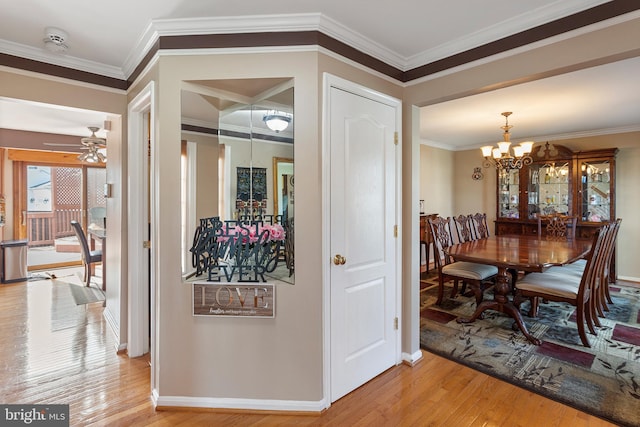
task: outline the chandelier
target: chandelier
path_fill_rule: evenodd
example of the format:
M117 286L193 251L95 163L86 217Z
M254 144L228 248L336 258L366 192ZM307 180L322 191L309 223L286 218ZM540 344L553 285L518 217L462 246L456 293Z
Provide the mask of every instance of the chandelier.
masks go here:
M278 132L285 130L288 126L291 121L291 116L280 112L274 111L264 115L263 120L269 129L273 131Z
M515 146L511 147L513 151L513 157L509 151L511 143L509 130L514 126L508 125L508 118L513 112L503 112L502 114L505 118L505 125L500 128L504 130L503 137L503 141L496 143L498 147L488 146L481 147L482 152L485 159L485 167L495 166L499 170L521 169L525 165L531 164L533 160L529 155L532 151L533 141L522 142L519 146Z

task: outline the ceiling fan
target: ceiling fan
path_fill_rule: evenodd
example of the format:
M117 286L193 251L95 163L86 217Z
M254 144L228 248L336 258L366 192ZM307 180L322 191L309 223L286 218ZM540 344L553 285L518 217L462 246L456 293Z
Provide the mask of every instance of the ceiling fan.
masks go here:
M91 136L82 138L81 142L84 147L81 148L88 151L78 156L78 160L91 163L102 163L106 162L105 150L106 146L106 139L98 137L94 134L100 129L97 127L89 127L88 129L92 132Z
M95 146L106 147L106 138L97 137L95 133L101 129L98 127L87 127L92 132L92 136L81 138L81 142L84 146L89 147Z
M81 146L78 148L87 152L81 154L78 158L79 160L93 163L106 162L105 150L106 148L106 139L97 136L96 133L101 128L91 126L87 128L91 131L91 136L80 138ZM60 143L44 142L42 145L63 147L62 146L78 147L77 144Z
M81 142L83 146L97 145L105 147L106 145L106 138L100 138L94 134L101 129L98 127L87 127L92 132L92 136L81 138ZM78 147L78 143L65 143L47 142L43 142L43 145L50 146L56 146L61 147L65 146L70 147ZM84 149L84 147L79 148Z

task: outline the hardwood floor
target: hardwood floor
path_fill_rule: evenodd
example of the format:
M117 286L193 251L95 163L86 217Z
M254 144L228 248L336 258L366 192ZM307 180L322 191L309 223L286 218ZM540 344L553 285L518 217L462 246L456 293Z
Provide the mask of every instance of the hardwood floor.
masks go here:
M150 367L147 358L130 359L125 355L116 355L114 338L103 317L101 303L76 306L62 273L56 280L46 280L0 285L0 403L9 404L65 403L70 405L71 426L384 426L603 426L612 425L604 421L431 354L423 352L423 360L414 367L402 365L393 368L336 402L321 415L250 413L226 413L221 411L155 410L150 399Z

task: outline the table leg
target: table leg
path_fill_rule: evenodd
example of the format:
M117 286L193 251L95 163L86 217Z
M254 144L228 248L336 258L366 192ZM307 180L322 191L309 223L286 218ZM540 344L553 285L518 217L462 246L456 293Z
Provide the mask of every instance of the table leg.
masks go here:
M476 310L470 318L458 318L457 323L469 323L474 321L481 316L485 310L490 309L502 312L514 318L515 321L519 328L529 341L536 345L540 345L541 341L530 334L527 329L526 325L523 320L521 313L509 298L511 292L512 284L511 286L512 277L509 273L507 268L499 266L496 284L494 287L494 300L484 301L479 305Z

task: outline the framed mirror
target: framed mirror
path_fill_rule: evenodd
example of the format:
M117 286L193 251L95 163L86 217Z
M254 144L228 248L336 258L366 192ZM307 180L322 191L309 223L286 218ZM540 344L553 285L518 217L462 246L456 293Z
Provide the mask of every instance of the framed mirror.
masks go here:
M184 132L185 127L183 123L183 138L190 144L190 138L196 141L193 157L197 158L196 162L187 160L182 163L196 169L185 176L195 176L195 191L184 190L186 194L194 194L194 200L184 202L194 208L196 220L193 233L185 232L184 240L191 242L187 249L194 275L202 279L226 282L273 282L294 283L294 198L293 82L289 79L251 79L184 82L183 92L190 92L183 99L195 96L201 102L196 114L201 114L207 109L217 120L215 132L203 139ZM185 114L193 108L183 102L183 122L191 121ZM207 159L200 158L200 153L206 153Z

